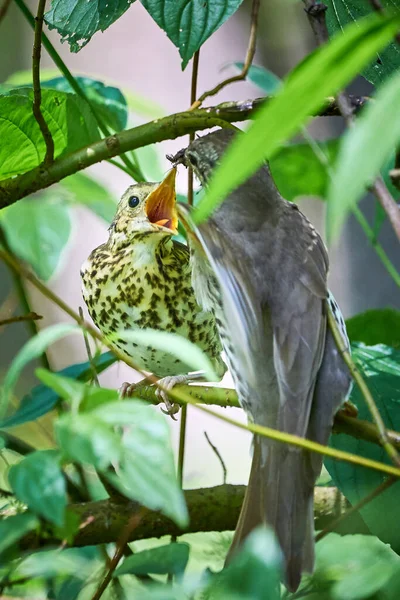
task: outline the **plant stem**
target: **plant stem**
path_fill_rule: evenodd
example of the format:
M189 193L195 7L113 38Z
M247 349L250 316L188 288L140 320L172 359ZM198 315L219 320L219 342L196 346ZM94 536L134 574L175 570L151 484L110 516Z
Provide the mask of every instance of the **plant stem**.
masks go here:
M78 95L88 104L96 120L100 129L105 136L109 136L110 132L107 126L98 112L87 96L84 90L79 84L70 71L47 36L41 31L41 37L42 43L52 60L68 82L73 90ZM137 181L144 181L144 176L138 165L134 165L128 157L121 155L121 159L125 164L128 169L129 174ZM35 29L35 18L30 10L24 0L14 0L31 26Z
M54 161L54 142L50 130L41 110L41 96L40 75L41 41L43 26L44 12L46 0L39 0L38 4L37 15L35 19L34 34L34 40L32 58L32 74L34 101L33 102L33 114L39 126L45 143L46 149L43 165L48 166Z
M220 414L196 403L189 395L184 393L178 388L167 390L160 384L154 375L146 375L147 379L166 392L175 400L184 404L191 404L201 411L242 429L282 443L287 444L313 452L367 468L400 478L400 469L383 463L347 452L331 448L310 440L270 428L249 423L247 425L225 415ZM91 325L85 321L49 288L48 288L6 250L0 248L0 258L36 287L42 294L56 304L92 336L112 351L116 357L138 372L145 375L135 362L112 344L108 339L103 336Z
M11 3L11 0L4 0L2 5L0 8L0 24L6 15L8 10Z
M24 321L35 320L39 320L43 318L42 316L34 312L29 312L29 313L12 317L6 319L0 320L0 327L11 324Z
M364 231L367 238L373 247L376 253L381 260L387 271L394 281L400 288L400 275L379 242L377 242L375 234L364 215L358 206L353 207L353 212L358 222Z
M227 78L212 89L203 93L197 101L193 100L191 106L192 110L200 107L206 98L215 95L225 87L232 83L245 80L254 58L256 46L258 19L260 4L260 0L253 0L251 18L250 36L245 60L243 68L240 74Z

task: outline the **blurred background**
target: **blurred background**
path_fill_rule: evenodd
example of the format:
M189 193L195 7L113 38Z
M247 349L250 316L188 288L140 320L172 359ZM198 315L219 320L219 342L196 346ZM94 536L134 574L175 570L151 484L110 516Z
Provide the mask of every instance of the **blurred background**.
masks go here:
M103 33L99 33L77 54L70 53L68 45L60 43L57 33L45 31L74 75L87 75L130 93L144 109L131 116L130 126L150 120L152 111L157 116L186 110L190 104L191 63L182 73L178 51L137 1L119 20ZM338 243L330 251L331 268L330 285L346 317L370 308L400 305L396 287L387 274L358 224L350 219ZM205 430L225 461L230 483L241 483L247 480L250 458L250 438L247 434L189 407L185 469L185 487L209 486L222 483L222 470L204 435ZM281 77L304 57L315 44L302 4L287 0L263 0L255 64L263 65ZM198 83L198 95L214 86L227 76L235 73L230 63L244 60L249 36L251 1L245 0L239 11L211 37L201 49ZM51 288L76 310L83 305L80 288L80 266L92 250L107 239L107 224L87 209L78 206L74 211L73 233L57 274L48 282ZM4 81L15 72L31 68L33 33L13 3L0 27L0 81ZM25 322L0 328L0 366L2 376L12 359L31 334L30 328ZM48 354L51 367L55 370L87 359L83 338L71 336L52 346ZM153 154L143 153L143 168L149 180L159 180L170 167L164 155L174 153L187 144L187 138L157 144ZM25 312L20 305L11 275L4 265L0 264L0 319ZM123 172L104 162L90 169L90 173L110 189L116 201L132 181ZM45 317L37 323L40 328L68 320L66 315L29 287L28 292L32 309ZM47 417L14 432L40 447L51 446L51 419ZM244 100L262 95L259 89L249 82L230 85L206 103L212 105L229 100ZM117 388L125 381L137 381L137 375L121 363L109 369L100 379L104 386ZM316 139L321 140L337 136L342 126L340 118L318 118L309 130ZM324 205L318 198L303 198L299 204L323 235ZM384 223L381 236L382 244L399 270L400 262L397 243L389 225ZM17 389L19 399L36 383L33 365L26 369ZM352 86L353 93L370 93L371 86L361 79ZM369 219L375 211L371 197L362 202L362 208ZM179 192L186 193L187 176L183 168L178 181ZM174 445L178 444L179 424L170 421ZM42 59L42 68L54 67L45 50ZM231 409L229 413L244 421L241 410ZM227 375L223 383L230 387L230 379ZM37 3L29 2L34 11Z

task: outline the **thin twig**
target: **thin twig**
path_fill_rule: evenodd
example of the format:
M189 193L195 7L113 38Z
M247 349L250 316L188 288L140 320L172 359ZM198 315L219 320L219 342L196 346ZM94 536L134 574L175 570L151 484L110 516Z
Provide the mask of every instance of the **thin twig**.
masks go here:
M37 14L35 19L34 40L32 59L32 68L33 90L34 97L33 106L33 113L41 131L46 147L46 151L43 163L46 167L54 161L54 142L50 130L41 110L41 96L40 73L40 67L42 35L43 23L46 0L39 0Z
M99 600L103 594L110 582L113 574L119 562L123 556L126 545L129 541L130 537L139 524L146 509L141 509L138 513L131 516L128 523L124 528L117 545L115 553L109 564L108 570L104 578L98 588L93 595L91 600Z
M394 484L397 480L391 477L385 481L381 483L378 487L373 490L365 497L357 503L352 506L328 525L315 536L315 542L319 541L329 533L337 529L338 526L342 524L345 520L353 514L360 511L363 507L369 503Z
M387 187L381 176L379 176L372 185L371 189L383 208L391 224L399 241L400 241L400 209L398 205Z
M238 428L276 441L283 444L287 444L325 456L329 456L336 460L340 460L400 478L400 469L384 463L348 452L335 449L301 437L251 423L245 424L235 419L211 410L205 406L199 405L187 394L176 388L169 390L159 383L157 377L147 374L147 379L166 392L177 402L193 405L196 409L213 416ZM74 311L59 297L39 280L11 254L3 249L0 249L0 258L36 287L42 294L58 306L93 337L111 350L116 357L138 372L144 374L132 358L113 346L111 342L86 321L82 322L80 316Z
M34 312L30 312L24 315L20 315L1 320L0 321L0 327L14 323L24 321L35 320L39 320L43 318L42 316Z
M400 287L400 275L399 273L379 242L377 241L375 233L369 224L367 220L362 212L357 205L352 209L352 210L359 224L362 228L367 238L371 244L389 274L398 286Z
M11 3L11 0L4 0L4 1L1 7L0 8L0 24L2 20L3 20L7 13L9 7Z
M198 70L199 66L200 50L195 53L193 60L192 73L191 86L190 103L192 107L196 99L197 93ZM191 207L193 204L193 170L191 166L189 166L188 171L188 203ZM189 144L193 141L195 136L195 132L191 132L189 135Z
M84 328L82 329L83 333L84 341L89 363L92 373L92 380L97 387L100 387L96 367L94 363L87 332ZM84 321L84 316L83 311L81 306L79 306L79 315L83 324Z
M206 439L212 450L213 450L217 457L221 465L223 472L223 482L224 486L226 484L227 474L227 469L224 461L218 449L211 441L206 431L204 431L204 434Z
M391 460L396 466L400 467L400 457L396 449L392 444L387 433L386 428L372 395L358 368L355 364L347 347L345 347L342 336L340 332L335 318L333 314L328 301L326 302L328 323L338 348L349 370L352 377L357 384L362 394L371 414L373 420L378 430L378 438Z
M245 60L243 68L240 74L226 79L210 90L203 93L198 100L192 103L191 108L192 110L200 107L206 98L215 95L225 87L232 83L245 80L253 61L256 49L258 19L260 4L260 0L253 0L251 16L251 24L249 42Z

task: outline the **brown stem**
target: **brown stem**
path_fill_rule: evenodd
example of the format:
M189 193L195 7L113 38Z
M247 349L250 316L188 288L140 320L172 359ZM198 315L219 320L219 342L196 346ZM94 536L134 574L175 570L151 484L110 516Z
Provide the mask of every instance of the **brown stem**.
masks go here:
M217 457L221 465L223 473L223 484L226 484L227 474L227 469L224 461L221 454L218 449L212 442L209 437L206 431L204 431L204 434L207 441L209 445Z
M4 0L4 1L1 7L0 8L0 24L2 20L3 20L7 13L9 7L11 3L11 0Z
M199 65L200 49L195 54L193 60L191 86L190 103L192 106L196 99L197 93L198 71ZM188 203L191 207L193 204L193 170L191 166L189 166L188 171ZM191 132L189 135L189 145L194 139L195 133Z
M388 189L381 176L379 176L375 181L371 188L376 197L384 210L397 236L400 242L400 209L398 205Z
M92 380L94 384L98 387L100 386L98 378L97 373L96 367L94 363L87 332L83 328L83 334L86 352L88 357L88 361L92 372ZM81 306L79 306L79 315L81 319L81 322L84 322L84 316L83 311Z
M0 321L0 327L3 326L18 322L25 321L39 320L43 318L42 316L34 312L30 312L24 315L20 315L1 320Z
M131 516L127 524L122 529L122 533L118 541L116 550L114 555L110 562L107 572L104 578L98 588L92 596L92 600L100 600L100 599L110 582L113 574L119 562L124 554L124 550L134 531L138 526L141 520L144 510L141 508L139 512Z
M39 0L37 14L35 21L34 41L32 59L32 67L33 89L34 98L33 105L33 113L36 120L42 133L46 148L45 156L43 161L43 165L48 166L54 161L54 142L49 128L41 110L41 97L40 74L40 67L42 35L44 14L46 0Z
M260 0L253 0L251 19L251 24L249 42L245 60L243 68L240 74L226 79L210 90L203 93L197 101L193 101L191 107L192 110L200 107L206 98L215 95L225 87L232 83L245 80L253 61L256 49L258 19L260 4Z

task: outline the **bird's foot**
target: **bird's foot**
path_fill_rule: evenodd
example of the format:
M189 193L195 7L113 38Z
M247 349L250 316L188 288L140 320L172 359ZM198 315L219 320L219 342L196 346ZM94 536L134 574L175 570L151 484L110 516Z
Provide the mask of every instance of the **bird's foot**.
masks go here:
M357 418L358 414L358 407L349 400L346 400L343 404L341 408L342 413L349 417Z
M137 383L132 383L124 382L119 389L118 392L122 399L123 398L127 398L132 397L137 386Z
M189 375L177 375L175 376L168 376L161 379L157 382L162 385L163 389L157 387L156 394L157 398L165 404L165 409L161 407L161 411L166 414L170 416L173 420L177 420L175 416L180 410L180 406L175 403L171 403L168 397L168 391L171 391L175 386L186 382L192 379Z

